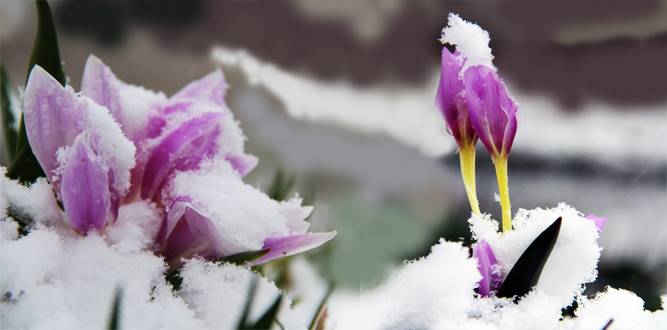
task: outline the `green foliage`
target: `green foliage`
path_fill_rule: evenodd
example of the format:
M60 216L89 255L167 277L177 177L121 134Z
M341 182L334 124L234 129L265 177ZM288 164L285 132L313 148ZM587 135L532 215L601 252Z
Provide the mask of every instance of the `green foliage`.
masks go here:
M38 26L35 42L27 70L27 77L35 65L41 66L58 81L65 86L66 80L60 58L56 31L51 12L47 1L43 0L36 0ZM16 142L15 158L8 171L9 178L17 179L24 183L29 182L34 182L37 178L46 176L45 175L34 155L28 142L26 130L21 117L19 132Z
M560 217L544 230L529 246L521 255L514 266L510 271L496 295L500 297L508 298L513 297L519 298L528 293L537 284L542 271L558 237L562 221Z
M11 96L10 89L11 89L4 65L0 63L0 123L2 126L3 142L2 148L6 154L6 158L10 164L13 160L15 155L15 148L18 134L15 127L15 120L10 97Z
M289 194L294 187L296 177L293 175L289 175L285 173L282 169L279 169L274 176L273 180L266 194L271 198L278 201L282 201L286 200Z
M116 330L120 329L120 313L121 303L123 292L121 288L117 288L114 297L111 313L109 318L108 323L107 329L112 330Z
M309 330L324 329L323 324L326 320L327 311L326 310L326 304L333 291L336 284L330 283L324 296L321 301L315 314L311 320L309 327Z

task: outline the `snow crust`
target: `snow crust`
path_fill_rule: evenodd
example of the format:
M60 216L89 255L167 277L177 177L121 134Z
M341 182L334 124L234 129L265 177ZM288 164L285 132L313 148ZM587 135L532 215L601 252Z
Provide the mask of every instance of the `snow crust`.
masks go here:
M516 303L510 299L491 297L483 298L473 292L481 276L477 269L477 262L461 243L441 241L432 247L431 253L427 257L407 263L393 274L384 284L363 294L357 302L348 300L349 306L337 309L341 316L337 328L392 329L601 329L610 319L614 319L614 327L621 329L661 329L667 320L664 302L667 297L663 297L663 309L655 312L648 312L643 309L643 301L633 293L624 290L609 288L591 299L581 295L582 285L593 281L597 274L596 266L600 253L600 248L597 244L597 231L593 222L568 205L560 204L550 209L519 210L514 219L514 230L506 234L497 233L498 223L487 215L480 217L473 217L469 220L474 237L488 241L506 274L532 240L558 217L563 217L560 234L536 287ZM575 313L578 317L562 319L561 309L577 299L579 306Z
M231 254L261 249L265 238L272 236L283 236L289 234L288 220L281 211L285 209L277 201L270 199L266 194L243 182L237 172L225 161L215 161L204 165L198 171L180 172L175 175L168 192L171 197L188 196L199 211L213 221L221 237L222 248L226 253Z
M466 59L461 72L463 72L469 67L479 65L483 65L495 70L496 69L492 62L494 57L489 46L490 40L489 33L478 25L465 20L456 14L450 13L448 17L448 25L443 28L440 41L451 45L456 46L456 50Z

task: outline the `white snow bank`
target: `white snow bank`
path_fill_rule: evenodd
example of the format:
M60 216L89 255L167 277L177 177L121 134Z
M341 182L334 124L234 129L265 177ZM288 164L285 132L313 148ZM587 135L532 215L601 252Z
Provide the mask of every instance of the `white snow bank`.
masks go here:
M602 329L610 319L614 319L614 329L660 329L667 320L667 314L664 309L652 313L644 310L642 300L631 292L609 288L591 300L581 296L581 286L596 278L596 266L600 251L597 241L597 232L593 222L585 218L574 209L564 204L551 209L520 210L513 221L514 230L506 234L497 233L498 223L486 216L470 218L471 228L475 237L487 240L505 271L505 275L528 245L548 226L559 217L563 219L558 238L535 289L515 303L510 299L493 297L481 298L473 292L480 275L477 270L477 262L461 244L442 241L434 246L429 256L406 264L394 274L386 283L371 291L364 293L358 301L347 300L348 306L337 305L337 329L359 328L370 329ZM576 298L580 307L574 312L578 317L561 319L561 309Z
M2 298L0 305L0 324L5 328L58 329L106 329L116 288L122 288L122 295L120 317L121 327L127 329L229 329L235 327L239 314L247 299L248 286L253 277L259 281L259 289L251 315L251 320L260 315L280 293L275 286L246 268L230 265L221 266L195 259L185 264L183 271L183 291L174 294L164 279L165 264L163 259L148 251L127 248L127 242L111 244L97 234L91 233L85 237L77 236L62 236L57 232L40 225L25 236L17 238L16 227L11 220L3 219L0 223L0 291ZM289 319L290 310L288 299L284 299L280 314ZM145 205L135 205L130 208L146 216L150 208Z

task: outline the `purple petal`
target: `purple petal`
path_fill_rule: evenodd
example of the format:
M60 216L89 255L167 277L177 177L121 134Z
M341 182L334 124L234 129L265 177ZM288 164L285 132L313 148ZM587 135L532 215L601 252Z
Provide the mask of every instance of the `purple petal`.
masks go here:
M490 296L492 290L496 289L499 285L501 280L497 268L498 267L496 258L489 244L486 241L482 240L473 245L473 256L478 260L478 269L483 278L479 282L478 291L481 296Z
M199 101L210 102L221 106L225 105L224 97L226 92L227 86L222 71L218 69L212 72L200 79L192 82L186 86L172 97L172 99L195 99Z
M225 158L232 166L241 176L245 176L255 168L258 163L257 157L251 155L243 154L234 154L232 155L227 155Z
M87 107L86 102L78 97L70 87L64 87L47 72L36 64L32 70L28 79L25 91L23 112L28 139L33 152L47 176L53 182L53 172L57 167L57 150L62 147L70 146L77 136L83 131L82 127Z
M127 84L117 78L108 66L95 56L91 55L86 62L81 87L82 94L90 98L99 104L106 107L121 126L125 134L135 143L149 137L151 118L157 116L159 110L167 101L164 95L147 90L140 87Z
M315 248L332 239L336 234L336 232L328 232L326 233L311 233L299 234L277 237L272 237L266 238L263 244L263 249L270 249L268 253L251 263L255 265L267 262L271 260L296 254Z
M66 214L72 226L80 232L85 233L92 229L102 230L109 221L113 221L117 213L118 203L112 201L112 194L109 188L110 184L109 169L93 150L88 133L83 133L76 138L63 169L60 184L60 194Z
M181 264L183 259L186 259L196 255L206 258L211 258L218 257L223 255L219 237L217 234L217 229L210 219L203 215L198 211L188 202L181 199L173 203L168 212L158 235L158 242L159 248L169 264L174 268Z
M517 127L517 115L518 106L510 97L505 86L495 71L484 66L476 66L468 68L464 75L465 92L471 123L477 135L489 152L495 157L506 155L510 153Z
M594 214L589 214L584 217L594 222L598 232L601 232L603 229L605 222L606 224L607 218L598 216L597 216Z
M218 151L217 141L221 128L220 121L224 113L210 112L186 121L162 139L156 147L150 151L150 155L146 162L142 185L141 198L148 199L158 197L161 190L166 183L166 179L176 170L185 171L197 168L202 161L209 158Z
M476 141L476 136L471 124L463 95L464 91L464 85L461 79L461 69L463 65L463 60L459 54L452 54L447 48L443 48L441 60L441 74L436 99L437 104L444 116L448 130L453 135L459 146L474 144Z

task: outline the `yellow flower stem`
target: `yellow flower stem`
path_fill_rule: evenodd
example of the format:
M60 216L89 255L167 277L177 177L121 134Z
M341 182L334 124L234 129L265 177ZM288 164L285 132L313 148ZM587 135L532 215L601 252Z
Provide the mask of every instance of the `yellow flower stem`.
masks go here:
M494 162L498 185L499 192L502 211L502 232L507 232L511 230L511 206L510 202L508 182L507 163L507 155L502 155L499 157L494 157Z
M477 199L475 177L475 146L467 146L459 149L460 168L463 181L471 209L474 214L479 215L480 213L479 204Z

